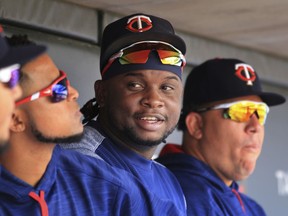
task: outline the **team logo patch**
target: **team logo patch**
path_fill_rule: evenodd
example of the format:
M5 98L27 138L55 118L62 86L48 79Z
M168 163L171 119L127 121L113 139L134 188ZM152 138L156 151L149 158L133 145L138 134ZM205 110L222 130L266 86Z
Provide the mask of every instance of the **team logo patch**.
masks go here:
M150 18L146 16L142 15L138 15L133 17L132 17L128 19L126 29L127 29L132 32L143 32L147 31L152 28L152 22Z
M250 65L243 63L238 63L240 64L236 64L235 67L236 72L235 75L242 80L247 82L247 85L251 85L252 86L256 78L256 74L254 70Z

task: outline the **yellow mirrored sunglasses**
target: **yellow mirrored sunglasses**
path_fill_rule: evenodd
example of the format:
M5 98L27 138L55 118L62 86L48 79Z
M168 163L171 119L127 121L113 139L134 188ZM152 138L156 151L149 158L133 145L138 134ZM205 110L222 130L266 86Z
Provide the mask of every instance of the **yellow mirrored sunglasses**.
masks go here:
M267 117L267 115L269 112L269 108L266 104L262 102L248 101L236 101L238 102L227 103L218 105L211 107L198 109L197 112L203 112L211 110L222 109L224 109L223 116L226 119L230 119L237 122L247 122L253 114L257 114L256 115L259 120L260 125L264 125Z

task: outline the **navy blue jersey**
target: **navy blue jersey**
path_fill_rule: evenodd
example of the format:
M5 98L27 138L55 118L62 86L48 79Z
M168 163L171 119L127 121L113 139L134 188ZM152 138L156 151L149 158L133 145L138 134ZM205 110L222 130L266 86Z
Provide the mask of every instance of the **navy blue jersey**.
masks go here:
M7 216L25 215L34 216L95 216L104 216L108 215L112 216L119 215L125 216L130 215L141 215L145 216L150 215L151 209L147 206L145 202L147 195L136 182L131 174L127 173L122 170L114 168L103 161L92 157L88 157L75 151L63 150L56 146L53 152L52 158L48 165L45 173L39 182L35 187L29 185L13 175L2 167L0 178L0 216Z
M154 198L154 201L147 200L147 203L150 203L152 209L159 209L162 205L162 210L154 215L167 215L176 216L186 215L186 202L181 188L175 176L166 168L162 165L152 160L149 160L129 149L113 142L102 132L98 123L93 121L89 126L85 126L84 137L80 143L75 143L67 145L60 145L64 148L72 148L85 154L91 155L91 152L98 155L109 164L115 167L126 170L137 178L143 185L146 189L149 195Z
M181 185L185 195L187 203L187 209L188 215L195 215L224 216L265 216L266 214L260 205L246 195L239 192L237 183L235 182L229 187L221 180L211 168L201 161L189 155L184 153L179 145L175 146L170 144L165 146L161 155L157 160L171 170L175 174Z

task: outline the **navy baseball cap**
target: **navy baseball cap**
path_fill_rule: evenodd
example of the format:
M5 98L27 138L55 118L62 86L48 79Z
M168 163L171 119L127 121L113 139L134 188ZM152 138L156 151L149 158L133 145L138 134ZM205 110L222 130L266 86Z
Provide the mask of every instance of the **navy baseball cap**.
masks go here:
M114 54L118 52L122 49L130 45L138 42L149 41L159 41L167 43L173 46L182 52L183 56L186 52L186 47L185 43L182 38L176 35L173 27L170 22L164 19L154 16L140 13L136 13L122 18L116 21L111 23L105 27L102 38L101 48L100 63L100 71L102 72L104 68L108 62L109 58ZM119 70L125 71L134 70L146 68L142 66L138 65L128 65L122 66L115 61L115 65L112 65L110 69L104 75L103 79L109 78L117 73L120 74ZM168 71L172 71L177 68L178 69L180 68L175 66L170 66L170 69L168 66ZM153 69L152 64L148 63L146 67L148 66L147 70L148 69ZM160 63L156 64L155 69L159 69L161 65ZM167 64L162 70L167 70Z
M14 47L11 47L8 43L4 35L2 26L0 24L0 68L3 68L14 64L18 64L22 65L36 57L41 54L46 50L46 47L44 46L32 44Z
M181 121L185 118L187 114L200 106L205 104L222 100L251 95L257 95L269 106L279 105L285 102L287 100L281 95L276 93L266 92L263 91L261 85L258 75L252 66L240 60L236 59L215 58L215 59L208 60L200 65L195 67L188 76L185 84L184 91L183 107ZM180 124L179 125L179 129L181 129Z

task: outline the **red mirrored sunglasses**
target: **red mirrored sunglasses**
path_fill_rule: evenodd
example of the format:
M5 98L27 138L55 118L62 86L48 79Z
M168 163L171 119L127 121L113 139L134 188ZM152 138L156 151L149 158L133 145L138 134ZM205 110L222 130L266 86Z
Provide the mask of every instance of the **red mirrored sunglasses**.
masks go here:
M68 86L70 86L69 79L68 81L66 73L60 70L60 77L58 78L54 81L47 87L39 91L20 100L16 102L16 106L38 99L42 97L50 96L52 102L59 102L66 99L68 96Z
M162 64L172 65L177 66L184 67L186 63L186 60L182 52L173 46L171 44L159 41L141 41L143 42L138 42L131 45L122 49L111 57L106 65L101 72L103 77L105 73L116 59L119 59L120 64L124 65L129 64L145 64L149 57L150 52L153 50L157 51L160 60Z

